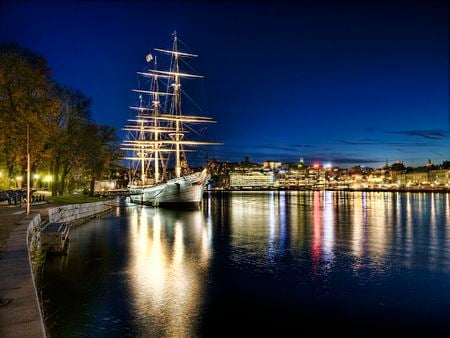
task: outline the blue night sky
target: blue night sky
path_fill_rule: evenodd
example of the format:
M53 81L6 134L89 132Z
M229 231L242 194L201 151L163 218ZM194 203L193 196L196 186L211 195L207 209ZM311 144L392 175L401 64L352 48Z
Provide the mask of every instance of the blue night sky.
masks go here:
M192 64L195 70L206 77L192 86L197 102L220 123L208 127L208 138L225 142L224 146L216 147L209 155L219 160L240 160L247 156L256 161L271 159L286 161L326 161L343 167L359 164L376 167L383 165L385 161L403 160L407 165L422 165L430 158L435 164L450 158L449 126L448 1L342 1L308 1L292 5L284 1L264 2L221 2L210 4L204 1L182 2L117 2L86 1L76 2L3 1L0 5L0 41L15 41L45 57L53 71L53 77L62 84L81 90L93 99L92 113L95 121L121 128L132 113L127 107L136 103L136 97L130 89L137 88L137 72L146 68L145 57L155 47L170 48L171 33L176 30L191 52L201 55Z

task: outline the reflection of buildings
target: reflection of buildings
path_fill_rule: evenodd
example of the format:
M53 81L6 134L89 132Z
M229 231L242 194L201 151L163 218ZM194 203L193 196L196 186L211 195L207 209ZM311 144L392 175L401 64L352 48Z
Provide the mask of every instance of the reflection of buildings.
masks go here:
M437 221L448 216L450 201L448 195L436 194L430 199L423 200L421 196L429 195L416 193L394 194L363 192L354 193L323 191L306 192L288 191L262 193L245 191L233 193L226 207L205 200L205 219L202 211L182 214L156 209L134 209L131 227L130 282L136 310L147 322L142 325L153 326L152 335L190 336L195 334L193 326L205 295L205 281L211 255L212 226L217 226L214 236L221 249L215 252L218 262L229 264L227 268L252 273L269 273L275 275L284 269L292 269L293 276L308 283L309 278L325 279L345 273L374 273L366 277L378 278L391 270L390 261L397 260L402 264L418 264L417 248L427 242L437 249L447 238L446 225ZM426 259L437 261L439 254L445 255L445 250L435 249L425 252L419 254ZM161 325L173 328L170 332L162 332ZM232 194L218 194L222 200ZM213 225L212 213L219 221Z
M131 210L132 214L129 230L131 239L130 268L129 274L131 291L133 295L133 302L139 317L147 320L140 325L144 327L142 336L195 336L195 321L202 303L205 281L205 274L209 265L209 261L211 246L211 229L206 222L201 211L184 211L178 218L176 213L167 210L148 208L136 208Z
M394 257L402 257L402 264L408 265L417 264L416 248L430 241L433 248L439 248L438 242L448 237L445 233L446 224L438 221L446 218L449 214L450 197L446 194L396 193L311 191L302 192L294 191L248 192L234 192L228 209L230 226L231 258L238 266L249 264L258 269L277 270L278 265L283 263L285 258L295 260L292 264L300 269L311 269L312 276L324 276L336 268L342 269L343 261L347 268L357 272L369 263L380 273L389 268L388 261ZM433 262L438 261L436 255L443 250L431 250L423 256Z

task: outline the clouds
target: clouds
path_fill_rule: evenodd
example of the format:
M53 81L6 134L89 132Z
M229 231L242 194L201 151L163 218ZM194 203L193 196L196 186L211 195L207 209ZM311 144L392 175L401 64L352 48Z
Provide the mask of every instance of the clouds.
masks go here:
M393 134L407 136L413 137L417 137L434 140L442 140L448 138L449 134L448 131L442 130L408 130L404 131L394 131L388 132L386 133Z
M371 164L384 163L385 157L369 155L363 151L345 151L335 142L328 142L325 144L302 144L288 143L266 144L240 144L234 143L225 145L223 150L219 152L225 159L230 160L239 161L248 155L254 161L260 162L271 159L274 160L279 160L283 162L298 162L301 156L307 163L316 162L329 162L336 165L350 166L360 164Z
M431 147L440 146L430 142L410 142L394 141L390 141L371 139L361 139L359 140L335 140L339 144L351 145L356 146L384 146L407 147Z
M336 165L348 165L367 164L371 164L384 163L385 159L375 158L351 157L345 157L335 156L337 157L332 157L328 160L318 160L321 162L329 161Z

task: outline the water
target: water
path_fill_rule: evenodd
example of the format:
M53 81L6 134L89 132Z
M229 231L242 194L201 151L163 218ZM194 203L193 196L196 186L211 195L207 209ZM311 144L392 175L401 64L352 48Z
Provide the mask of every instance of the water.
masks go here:
M330 329L334 332L359 335L416 332L422 330L427 333L450 331L450 200L447 194L406 193L318 192L242 192L206 195L202 211L178 211L132 206L117 209L114 213L81 226L71 231L70 254L64 258L52 258L47 261L42 284L46 323L52 337L196 336L236 336L244 333L299 334L313 331L317 333Z

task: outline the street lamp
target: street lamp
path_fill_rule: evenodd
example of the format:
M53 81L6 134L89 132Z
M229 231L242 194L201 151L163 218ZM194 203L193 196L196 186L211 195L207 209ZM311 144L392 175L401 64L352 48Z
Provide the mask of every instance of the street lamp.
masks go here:
M36 189L37 188L39 177L40 179L40 175L38 174L34 174L33 177L34 180L33 185Z
M21 176L16 176L17 186L17 188L22 188L22 183L23 177Z
M47 184L47 188L49 191L50 187L50 181L51 183L53 179L52 175L47 175L44 180Z

